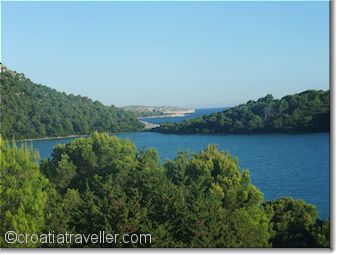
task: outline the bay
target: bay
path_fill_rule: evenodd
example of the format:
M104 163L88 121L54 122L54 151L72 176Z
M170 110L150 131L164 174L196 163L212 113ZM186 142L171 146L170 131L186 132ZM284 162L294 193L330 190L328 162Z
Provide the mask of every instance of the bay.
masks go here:
M307 202L315 205L318 209L321 218L325 219L329 217L329 133L324 133L289 135L285 134L233 135L181 135L165 134L146 132L138 132L136 133L128 133L118 134L117 136L124 139L128 139L135 143L138 149L154 147L159 153L161 161L173 159L176 157L178 150L184 151L189 150L191 153L200 151L209 144L217 144L220 149L228 151L238 159L240 167L249 169L252 181L264 194L266 200L271 200L286 196L290 196L297 199L303 199ZM40 158L50 157L53 147L57 144L63 144L69 142L75 138L66 138L64 139L38 140L30 142L33 149L37 150L40 154Z

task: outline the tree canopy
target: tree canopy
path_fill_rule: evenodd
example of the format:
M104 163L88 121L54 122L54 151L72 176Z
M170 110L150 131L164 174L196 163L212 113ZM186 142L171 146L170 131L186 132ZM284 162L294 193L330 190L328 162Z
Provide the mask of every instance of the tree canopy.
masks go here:
M45 190L48 185L48 180L41 174L39 166L37 162L37 154L31 152L27 146L23 146L22 148L18 148L15 143L11 145L9 142L5 142L0 135L0 223L0 247L35 247L38 245L31 242L22 245L18 244L14 245L8 244L4 241L4 234L8 231L15 231L18 233L37 233L42 230L45 223L45 211L48 194Z
M248 170L239 168L237 159L225 152L218 150L216 146L210 145L197 153L179 152L175 159L160 163L158 153L154 148L138 151L133 143L104 133L95 132L88 137L76 139L67 144L56 146L51 157L37 164L36 159L25 147L20 149L11 146L7 143L1 143L1 192L0 203L1 237L8 230L39 232L55 231L57 233L97 233L101 231L123 234L149 233L152 237L152 242L131 244L119 243L113 245L88 243L85 247L329 247L329 222L320 220L316 208L300 200L284 198L274 201L264 201L263 194L257 187L252 184ZM42 247L84 247L74 244L43 244ZM0 239L2 248L9 245Z
M205 115L201 117L184 121L180 123L163 123L158 128L150 130L165 133L199 133L203 134L220 133L251 133L292 132L329 132L330 128L330 91L321 91L309 90L298 94L286 96L280 99L275 99L270 94L257 100L256 102L251 100L246 103L226 110L222 112L214 113L210 115Z
M1 99L0 110L1 134L3 138L16 139L51 137L73 135L84 135L89 134L93 131L117 132L136 131L142 130L144 126L132 113L124 111L114 106L106 106L97 101L93 101L87 97L77 96L70 94L62 93L50 88L32 82L23 75L10 70L3 66L0 76L0 89Z

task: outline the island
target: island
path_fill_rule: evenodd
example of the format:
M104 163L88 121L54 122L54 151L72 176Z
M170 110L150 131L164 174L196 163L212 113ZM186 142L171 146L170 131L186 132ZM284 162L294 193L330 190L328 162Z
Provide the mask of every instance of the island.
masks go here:
M161 118L168 117L182 117L195 112L195 109L167 106L144 106L137 105L133 106L129 106L121 107L124 111L131 112L140 118L154 118L163 117Z

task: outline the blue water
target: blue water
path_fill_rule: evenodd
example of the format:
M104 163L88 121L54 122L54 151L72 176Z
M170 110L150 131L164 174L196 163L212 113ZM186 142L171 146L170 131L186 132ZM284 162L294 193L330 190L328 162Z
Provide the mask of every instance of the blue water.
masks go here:
M205 115L211 114L215 112L220 112L226 109L228 109L228 107L222 107L220 108L205 108L195 109L195 113L189 114L182 117L174 117L154 118L140 118L143 120L150 123L156 124L160 124L166 122L172 122L177 123L186 120L199 117Z
M199 151L209 144L218 144L220 149L224 149L237 157L242 168L249 168L252 181L264 194L266 199L270 200L285 196L291 196L297 199L303 199L307 202L315 205L319 211L320 217L325 219L329 217L329 134L325 133L292 135L278 134L258 135L174 135L144 132L138 133L130 133L118 134L119 137L129 139L135 143L138 149L144 148L154 147L159 151L161 161L172 159L176 156L178 150L189 150L193 152ZM42 158L50 156L53 146L59 143L66 143L74 139L70 139L42 140L32 142L32 146L39 151Z

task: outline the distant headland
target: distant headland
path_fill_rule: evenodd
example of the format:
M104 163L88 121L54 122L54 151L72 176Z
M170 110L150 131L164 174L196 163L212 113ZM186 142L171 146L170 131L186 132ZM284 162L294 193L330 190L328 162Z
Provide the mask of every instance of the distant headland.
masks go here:
M195 112L195 109L188 108L184 108L168 106L141 106L137 105L139 106L128 106L122 107L123 110L128 111L134 113L137 117L144 118L173 117L182 117L188 114L191 114Z

